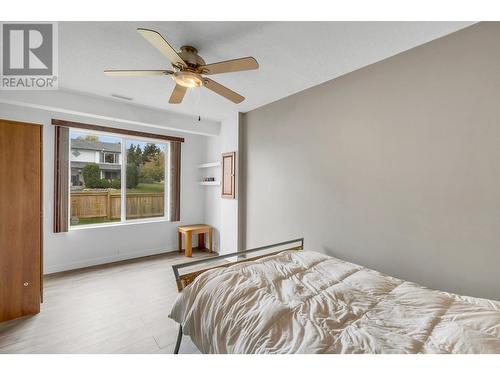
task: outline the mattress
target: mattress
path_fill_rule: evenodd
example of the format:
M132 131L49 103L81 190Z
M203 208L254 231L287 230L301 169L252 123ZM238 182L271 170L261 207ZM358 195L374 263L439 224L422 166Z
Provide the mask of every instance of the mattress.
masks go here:
M311 251L287 251L272 256L204 272L180 293L173 306L170 317L182 325L184 334L188 334L201 353L500 353L500 302L458 295L426 288L411 282L404 281L358 265Z

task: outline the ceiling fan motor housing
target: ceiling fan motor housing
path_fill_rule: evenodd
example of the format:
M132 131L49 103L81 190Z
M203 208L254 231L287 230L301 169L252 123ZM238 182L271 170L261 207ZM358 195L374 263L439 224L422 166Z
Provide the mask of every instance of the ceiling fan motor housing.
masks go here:
M195 69L195 71L198 67L206 65L205 64L205 62L202 57L198 55L198 51L195 47L189 46L182 46L180 49L179 55L186 63L191 69Z

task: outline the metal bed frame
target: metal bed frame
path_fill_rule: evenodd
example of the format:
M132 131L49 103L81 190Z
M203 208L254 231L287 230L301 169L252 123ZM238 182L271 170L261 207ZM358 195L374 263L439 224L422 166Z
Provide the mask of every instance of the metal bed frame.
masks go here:
M172 267L179 293L186 287L194 281L197 276L206 271L211 269L231 266L235 264L256 260L265 257L277 254L284 251L293 250L304 250L304 238L299 238L297 239L291 240L242 251L206 258L195 261L178 264L172 266ZM195 265L207 263L231 257L238 257L237 261L219 265L180 275L179 270L183 268L190 267ZM298 244L294 246L277 251L253 257L245 257L248 254L291 244ZM182 339L183 333L181 324L179 324L179 328L174 354L178 354Z

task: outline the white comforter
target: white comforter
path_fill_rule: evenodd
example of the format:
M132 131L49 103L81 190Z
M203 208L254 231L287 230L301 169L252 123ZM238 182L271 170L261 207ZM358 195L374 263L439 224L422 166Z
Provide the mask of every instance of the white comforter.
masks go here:
M314 252L287 251L279 254L254 261L208 271L202 274L178 296L170 316L183 326L184 333L190 336L202 353L500 353L500 302L457 295L428 289L413 283L403 281L357 265Z

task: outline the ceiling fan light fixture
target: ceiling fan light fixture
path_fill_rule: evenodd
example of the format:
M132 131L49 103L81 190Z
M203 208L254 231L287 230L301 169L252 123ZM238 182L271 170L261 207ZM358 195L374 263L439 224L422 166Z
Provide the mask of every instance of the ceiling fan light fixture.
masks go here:
M200 74L188 71L179 71L175 73L174 72L173 78L176 83L181 86L188 88L194 88L199 87L203 85L203 80Z

